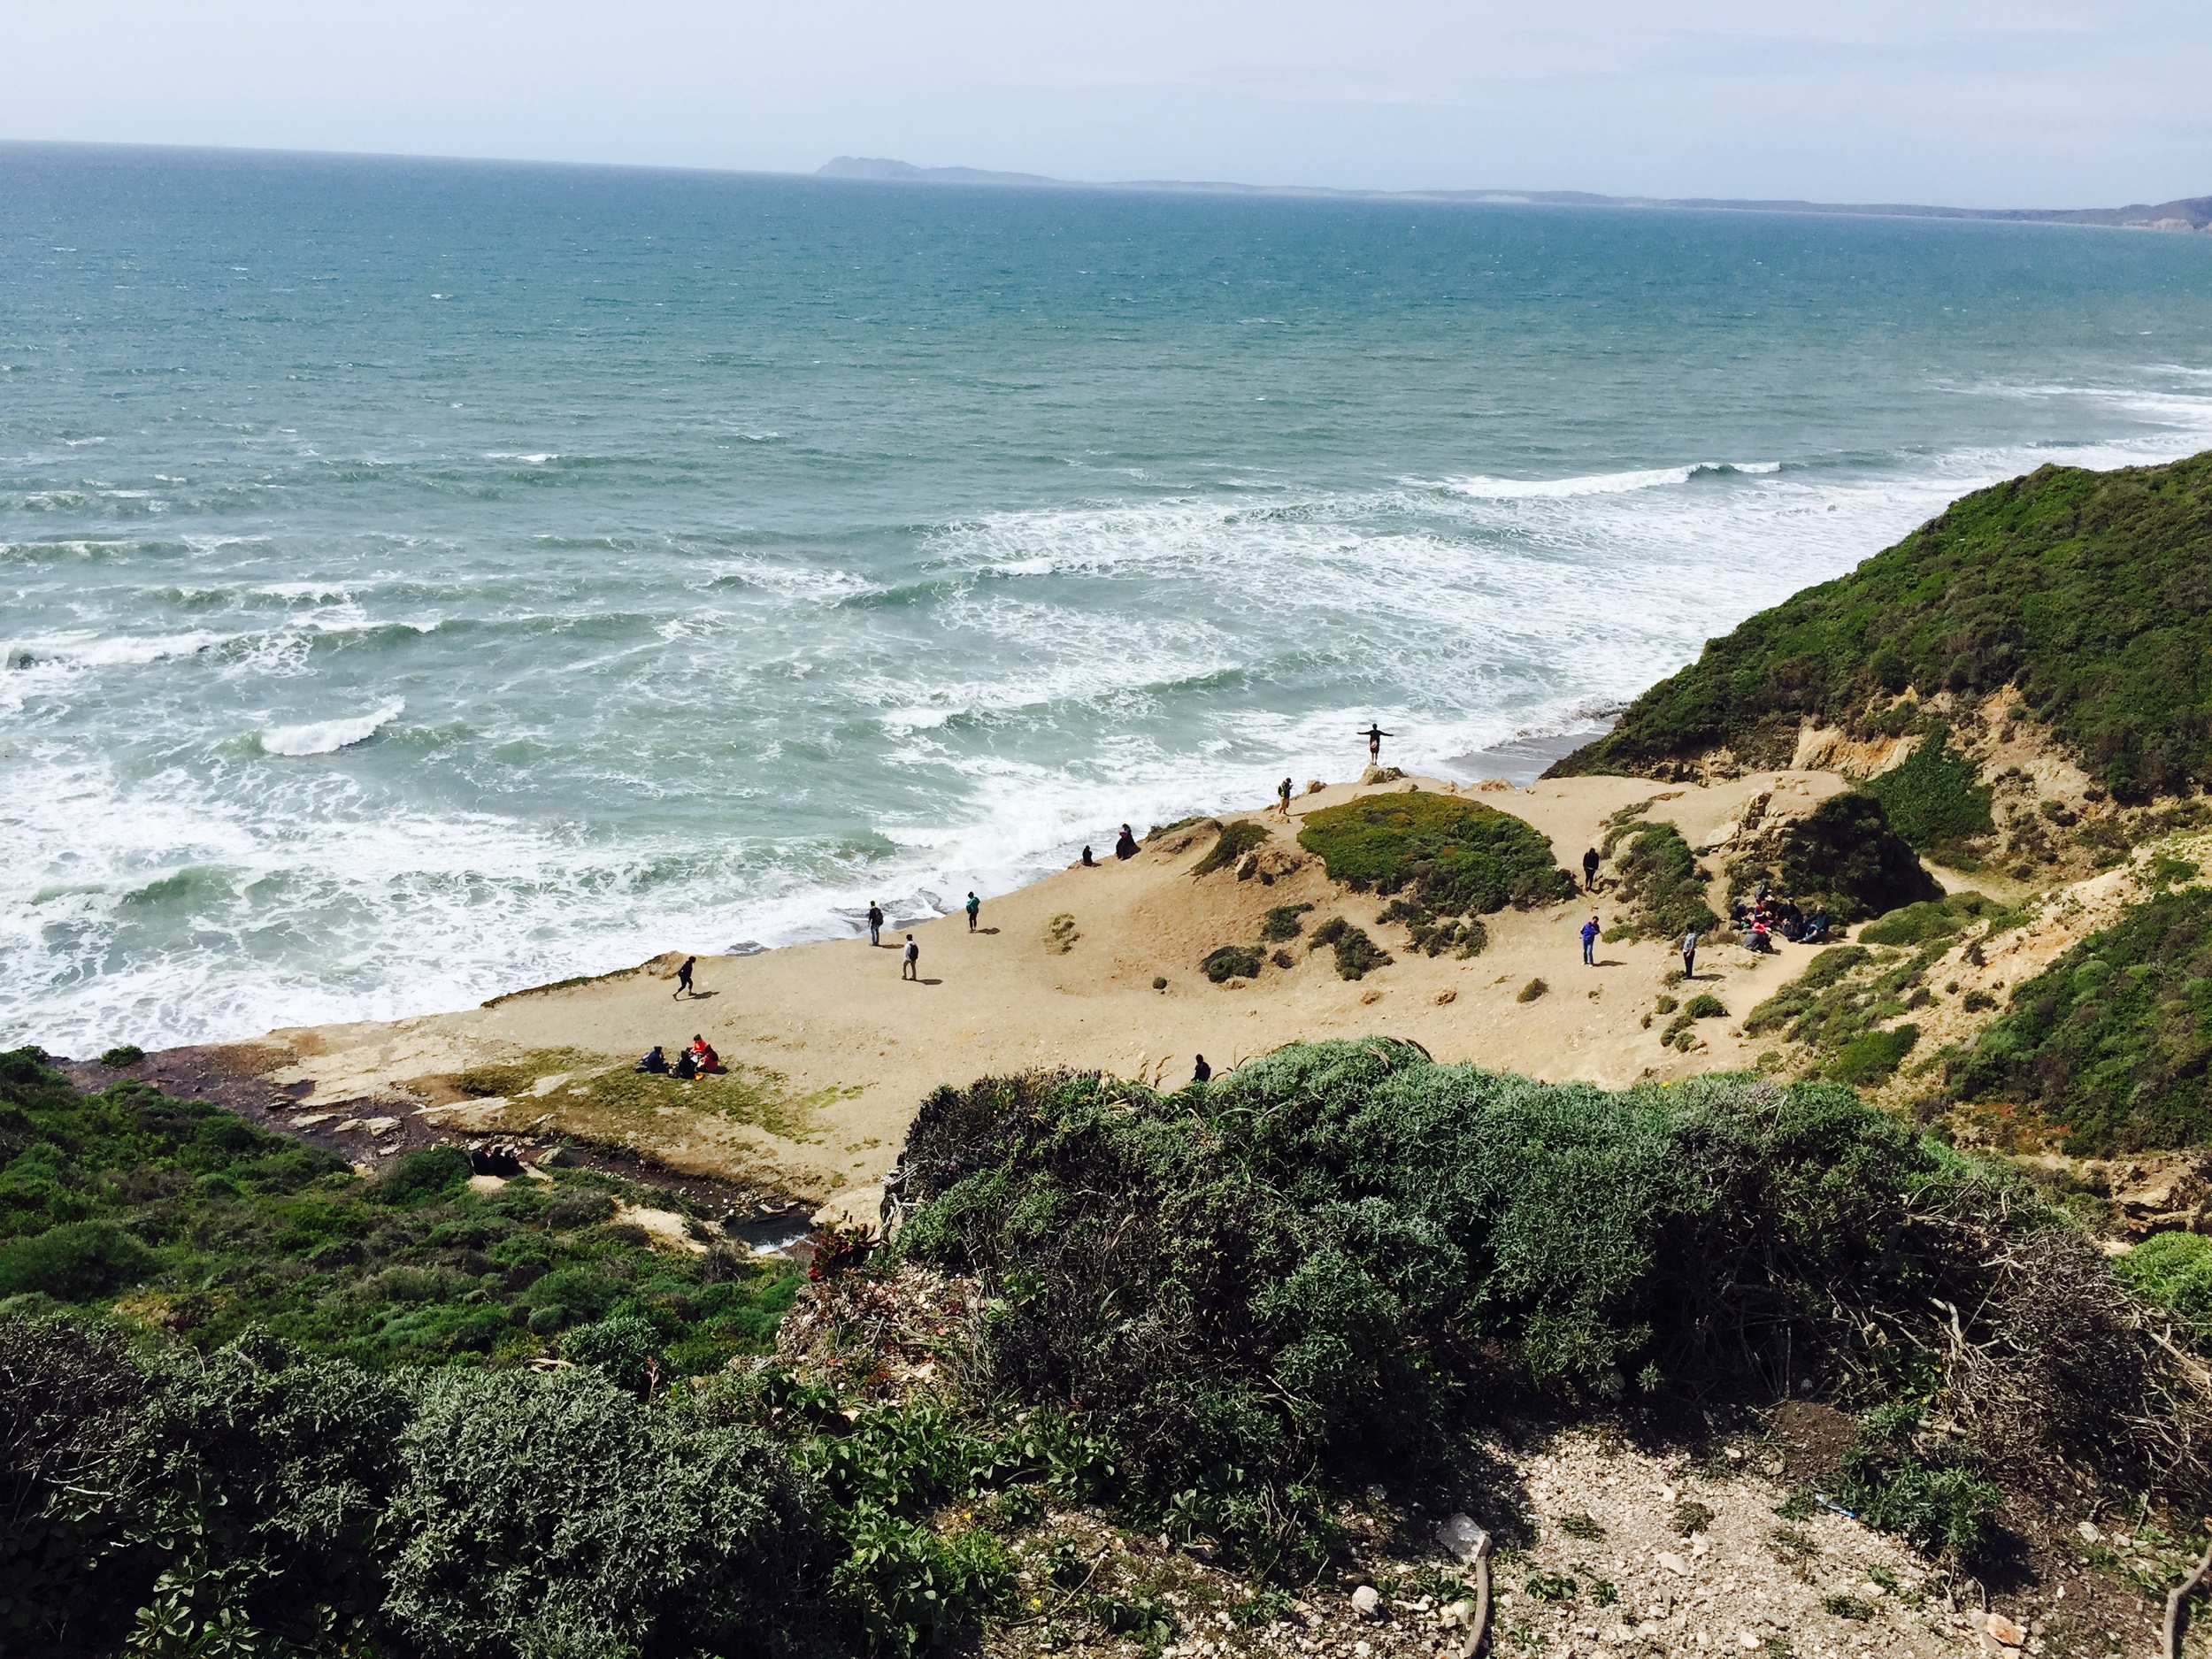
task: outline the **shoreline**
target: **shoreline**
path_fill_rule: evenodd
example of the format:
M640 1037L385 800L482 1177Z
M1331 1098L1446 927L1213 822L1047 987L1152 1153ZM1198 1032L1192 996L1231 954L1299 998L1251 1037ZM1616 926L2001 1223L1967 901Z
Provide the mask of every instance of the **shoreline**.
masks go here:
M1294 801L1290 825L1257 808L1219 817L1271 824L1271 879L1239 880L1233 868L1193 876L1214 838L1206 823L1159 835L1133 859L1063 868L986 902L976 933L956 913L902 926L873 949L863 935L699 959L696 997L672 994L676 952L601 977L515 991L476 1008L403 1019L280 1028L249 1042L197 1047L269 1092L273 1128L314 1131L365 1169L422 1140L536 1135L626 1149L675 1171L787 1193L866 1215L914 1111L935 1087L1039 1067L1104 1071L1179 1085L1202 1052L1217 1073L1289 1041L1386 1034L1419 1042L1437 1058L1614 1087L1755 1064L1758 1045L1718 1019L1705 1022L1693 1052L1663 1048L1642 1019L1678 960L1669 941L1609 943L1586 969L1576 938L1582 902L1488 916L1489 947L1470 960L1410 950L1403 926L1376 921L1383 899L1347 892L1295 843L1299 817L1364 795L1417 787L1482 802L1529 821L1571 870L1621 807L1657 798L1694 845L1721 839L1753 795L1767 791L1807 808L1847 785L1836 773L1783 771L1701 786L1599 777L1511 784L1404 778L1374 785L1337 783ZM1255 938L1268 910L1310 904L1306 930L1335 914L1369 930L1394 961L1357 981L1338 977L1331 954L1294 940L1253 979L1210 984L1198 964L1217 946ZM1699 979L1740 1018L1802 964L1720 946L1701 956ZM634 1079L631 1064L654 1042L672 1052L696 1032L720 1051L731 1075L701 1087ZM910 931L922 949L918 982L902 979L897 946ZM1619 907L1601 891L1594 906L1609 926ZM136 1068L156 1075L171 1049Z

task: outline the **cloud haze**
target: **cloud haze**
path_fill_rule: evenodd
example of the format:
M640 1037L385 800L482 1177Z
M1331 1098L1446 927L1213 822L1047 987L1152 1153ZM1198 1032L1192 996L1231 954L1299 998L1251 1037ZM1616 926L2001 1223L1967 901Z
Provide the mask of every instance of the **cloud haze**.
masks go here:
M231 0L188 4L100 0L35 7L18 2L0 59L0 136L361 150L804 171L841 152L1097 179L1199 178L1375 188L1487 187L2047 206L2105 204L2212 191L2212 9L2199 0L1872 0L1849 6L1738 3L1663 7L1619 0L1386 0L1355 4L963 4L931 8L866 0L802 6L638 0L627 4L403 0L348 9Z

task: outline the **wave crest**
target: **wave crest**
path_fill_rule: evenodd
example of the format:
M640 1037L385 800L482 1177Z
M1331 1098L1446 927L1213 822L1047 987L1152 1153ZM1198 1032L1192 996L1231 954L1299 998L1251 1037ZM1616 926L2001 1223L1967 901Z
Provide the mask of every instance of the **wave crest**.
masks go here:
M394 697L363 715L332 720L265 729L260 735L261 748L265 754L292 757L305 757L334 752L365 741L404 710L404 698Z

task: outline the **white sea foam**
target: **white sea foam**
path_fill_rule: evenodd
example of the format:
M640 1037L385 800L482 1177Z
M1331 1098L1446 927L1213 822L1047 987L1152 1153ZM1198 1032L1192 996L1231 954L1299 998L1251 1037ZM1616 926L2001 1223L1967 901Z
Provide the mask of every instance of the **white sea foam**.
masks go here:
M1732 463L1707 462L1678 466L1636 470L1547 480L1520 480L1477 475L1445 479L1439 487L1469 496L1500 500L1559 499L1618 494L1686 484L1701 476L1772 474L1782 470L1780 462Z
M307 757L329 753L365 741L405 710L404 699L396 697L380 703L365 714L300 725L265 728L259 744L265 754L286 757Z

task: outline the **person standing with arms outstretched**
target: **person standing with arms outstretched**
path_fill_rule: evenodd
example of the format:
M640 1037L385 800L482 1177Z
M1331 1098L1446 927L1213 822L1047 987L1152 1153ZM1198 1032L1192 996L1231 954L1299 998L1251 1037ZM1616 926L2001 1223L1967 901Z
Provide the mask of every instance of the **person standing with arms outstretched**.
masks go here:
M1597 915L1594 913L1580 930L1584 960L1586 964L1594 966L1594 946L1600 937L1601 928Z
M872 947L880 947L880 931L884 922L884 914L877 902L872 900L866 917Z
M1377 724L1371 721L1371 726L1361 734L1368 740L1371 763L1379 764L1381 739L1397 734L1382 730Z
M680 967L677 976L678 984L677 990L672 994L672 1000L687 995L695 995L693 984L696 956L688 956Z
M906 936L903 955L902 979L918 981L918 945L911 933Z
M1279 814L1286 822L1290 817L1290 805L1293 791L1293 779L1286 775L1278 786Z
M968 894L964 908L968 922L968 931L972 933L976 933L980 906L980 900L972 889Z

